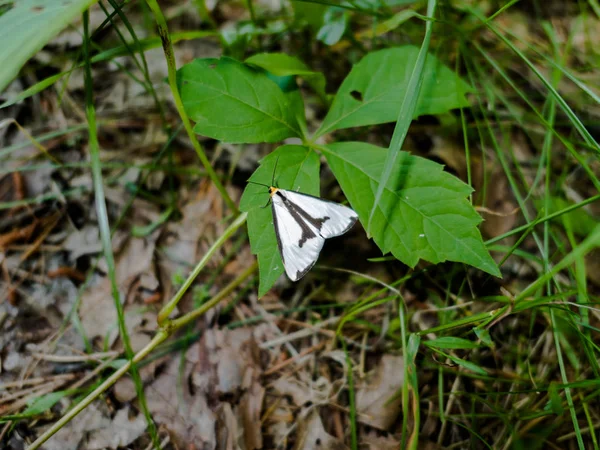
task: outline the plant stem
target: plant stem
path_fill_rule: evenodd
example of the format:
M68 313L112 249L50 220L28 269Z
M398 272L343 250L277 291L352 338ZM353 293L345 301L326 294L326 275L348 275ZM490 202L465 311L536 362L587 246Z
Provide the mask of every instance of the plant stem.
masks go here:
M180 328L195 320L200 317L206 312L219 303L222 299L228 295L247 278L256 271L258 267L256 260L253 264L211 299L195 310L185 315L167 323L164 327L175 330Z
M247 217L247 213L243 213L236 218L236 219L210 248L205 254L203 258L200 260L174 297L162 308L157 317L158 326L163 326L167 324L168 318L175 308L183 296L187 291L195 279L213 255L238 228L245 223Z
M145 0L154 14L168 67L168 82L172 92L176 108L181 118L187 133L196 153L206 170L209 177L214 183L228 207L232 210L235 215L239 215L239 210L227 192L225 188L219 179L196 136L186 112L177 86L176 71L176 64L167 24L163 14L156 0Z
M123 366L116 371L100 385L53 425L37 439L31 445L27 450L36 450L45 442L103 393L107 390L132 367L132 363L138 363L151 353L154 349L180 328L197 319L217 304L237 287L243 283L251 274L255 272L258 266L256 262L241 274L212 298L197 309L167 324L164 328L159 330L152 340L141 350L133 357L132 361L126 361Z

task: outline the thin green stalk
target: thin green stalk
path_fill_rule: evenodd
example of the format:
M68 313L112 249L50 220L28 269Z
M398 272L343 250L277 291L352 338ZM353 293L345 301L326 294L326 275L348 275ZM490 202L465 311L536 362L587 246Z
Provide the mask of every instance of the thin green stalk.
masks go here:
M571 265L577 261L577 259L587 254L594 249L600 246L600 225L597 225L593 232L581 242L579 246L575 248L559 262L551 270L540 277L532 283L519 294L515 298L515 304L525 300L545 285L546 281L554 277L558 273Z
M367 15L378 17L387 18L386 14L373 10L369 10L361 8L357 5L350 5L343 3L339 3L334 1L324 0L296 0L294 1L305 3L311 3L323 5L327 6L331 6L361 13Z
M70 69L50 76L40 81L0 104L0 109L7 107L32 96L42 91L57 82L63 77L68 75L74 70L83 67L83 64L75 64ZM214 31L186 31L171 34L171 41L175 43L183 40L204 39L208 37L218 37L218 33ZM96 54L91 59L92 63L111 60L117 57L129 54L128 47L132 44L128 44L109 49ZM157 37L152 37L139 41L139 47L140 51L149 50L161 46L161 40Z
M551 200L552 154L552 134L547 132L544 139L542 151L546 156L545 198L544 199L546 212L551 207ZM563 358L563 353L561 343L562 332L557 325L554 308L550 308L550 318L561 378L565 385L569 382ZM564 393L566 398L578 444L580 450L585 450L577 416L570 389L565 386ZM544 249L543 256L544 272L550 271L550 265L548 260L550 239L549 238L550 231L548 221L544 225ZM547 104L548 108L548 121L552 130L556 115L556 103L554 98L550 97ZM546 23L545 28L553 44L554 53L556 57L560 56L557 42ZM552 86L557 85L560 80L560 72L554 69L552 76ZM546 295L552 295L552 288L549 279L546 284ZM583 254L575 260L577 266L583 258ZM559 293L560 287L556 286Z
M171 332L180 328L196 320L219 303L224 298L228 295L244 281L257 270L258 264L255 260L255 262L211 299L204 303L198 308L185 315L166 323L164 328ZM192 277L190 276L188 280Z
M401 338L402 355L404 364L403 371L403 381L401 395L402 416L401 439L400 449L405 449L408 435L409 409L409 385L408 381L409 375L408 370L408 365L409 357L407 347L407 339L406 321L404 309L404 302L402 296L398 294L398 309Z
M252 0L246 0L246 2L249 12L252 23L257 27L260 27L260 24L258 23Z
M556 212L532 221L529 223L518 227L508 232L496 237L490 239L485 242L486 246L493 244L501 240L524 231L528 234L535 226L557 218L563 215L574 211L587 205L600 200L600 194L595 196L594 196Z
M157 164L151 163L141 164L112 161L102 161L102 169L125 169L134 168L151 172L159 171L171 174L205 176L206 172L202 169L192 167L178 166L172 166L161 164ZM0 168L0 175L18 172L29 172L43 170L75 169L88 169L92 166L90 162L75 162L71 163L55 164L50 163L26 165L14 168Z
M167 24L159 5L156 0L145 0L155 16L159 35L161 39L168 69L168 80L176 107L185 127L187 133L197 155L206 170L208 175L221 195L224 201L234 214L239 214L239 210L227 192L225 188L219 179L196 136L186 112L177 86L176 71L176 64Z
M43 194L36 197L20 200L11 201L5 202L0 202L0 211L14 208L18 207L31 205L40 204L46 201L55 199L59 197L64 198L79 196L83 193L87 192L89 190L84 187L76 187L60 193L53 193Z
M530 219L528 210L518 184L514 177L506 157L499 144L490 121L484 107L480 94L476 96L477 101L489 139L494 149L498 159L508 181L514 196L526 221L530 224ZM469 64L469 61L466 61L470 80L473 84L473 70L477 73L482 81L484 89L488 90L488 83L485 82L485 77L478 65L474 64ZM543 255L543 245L537 233L532 229L533 238L539 250Z
M427 21L425 27L425 36L409 81L405 97L403 98L398 117L388 150L384 167L374 199L374 203L369 215L367 227L367 234L370 235L372 221L390 177L396 161L406 137L415 112L423 79L422 73L424 68L430 43L432 31L432 21ZM428 0L427 13L427 17L433 17L436 6L436 0Z
M202 20L208 23L211 29L217 29L218 27L215 21L212 17L208 8L205 0L193 0L194 5L195 4L198 14Z
M84 30L83 49L85 64L84 70L86 115L89 126L89 147L97 216L103 251L108 270L108 275L111 285L111 293L113 297L117 313L120 335L128 361L133 361L134 355L125 321L125 316L118 285L116 279L116 268L112 248L111 235L105 198L100 159L100 150L97 135L95 109L93 99L93 83L89 53L90 40L88 32L89 22L89 9L83 13L83 26ZM131 373L136 389L138 399L147 422L154 446L160 449L160 442L158 436L158 432L147 407L141 378L135 364L131 364Z
M222 246L237 229L245 223L247 217L247 213L241 213L236 219L225 231L206 253L202 259L197 264L192 272L172 299L162 308L157 317L158 324L162 326L166 324L170 315L196 278L215 252Z
M404 379L404 383L410 385L412 394L413 416L413 430L408 443L408 448L411 450L416 450L419 448L420 416L419 386L418 383L418 371L416 363L416 356L417 356L420 343L420 336L415 334L410 334L407 347L408 357L408 366L406 372L409 377Z
M530 108L544 126L551 131L556 138L561 142L573 157L583 168L596 188L600 190L600 184L594 172L585 159L577 151L574 146L553 127L551 127L544 116L533 104L527 96L508 75L504 69L491 55L475 42L473 45L481 54L492 67L509 85Z

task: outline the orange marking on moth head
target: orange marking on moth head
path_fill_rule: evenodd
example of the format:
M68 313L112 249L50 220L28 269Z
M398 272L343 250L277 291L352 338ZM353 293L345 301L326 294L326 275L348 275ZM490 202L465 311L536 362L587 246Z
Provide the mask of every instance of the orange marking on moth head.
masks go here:
M269 193L271 197L273 197L279 189L275 187L271 187L273 186L269 187Z

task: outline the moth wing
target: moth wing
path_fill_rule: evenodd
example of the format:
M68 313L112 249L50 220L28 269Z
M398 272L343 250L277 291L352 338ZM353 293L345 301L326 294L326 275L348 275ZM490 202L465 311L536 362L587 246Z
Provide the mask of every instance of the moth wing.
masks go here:
M280 197L276 195L272 197L272 207L275 230L279 249L287 276L293 281L296 281L303 277L313 266L316 262L324 243L324 239L316 228L309 223L301 219L300 222L295 218L285 205Z
M310 216L316 220L312 226L318 227L319 234L324 238L329 238L341 235L348 231L356 222L358 218L357 213L349 207L333 202L309 195L286 190L281 190L286 197Z

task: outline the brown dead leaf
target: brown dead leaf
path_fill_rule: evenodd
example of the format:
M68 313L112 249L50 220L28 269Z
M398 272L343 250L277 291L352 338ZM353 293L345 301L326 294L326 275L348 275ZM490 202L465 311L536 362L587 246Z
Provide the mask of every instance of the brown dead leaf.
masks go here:
M297 438L294 450L344 450L348 448L344 443L326 432L321 419L316 409L312 407L309 411L305 412L306 416L299 419Z
M84 448L88 450L111 449L126 447L143 434L146 428L146 421L142 414L138 414L135 418L131 419L129 406L118 411L111 420L107 407L100 402L94 402L58 431L54 437L44 444L44 450L60 450Z
M194 442L196 448L212 448L253 450L262 447L261 418L264 390L260 384L259 350L253 335L259 327L231 330L206 329L203 338L186 351L183 371L180 358L173 358L164 372L149 386L147 397L149 408L158 423L163 425L179 440L185 443ZM235 397L240 398L238 406Z
M193 378L194 385L205 392L215 395L234 394L242 388L244 381L249 387L249 379L257 379L262 371L259 366L259 349L253 336L253 330L249 328L240 328L233 330L208 329L204 333L201 342L198 364L198 369Z
M234 413L230 404L228 403L223 403L218 413L217 432L217 450L242 450L245 448L240 445L241 437L241 428L239 425L239 419Z
M396 450L400 448L401 442L393 437L391 436L382 436L375 434L371 433L365 435L361 440L360 447L366 450Z
M110 279L103 276L96 285L83 295L81 306L79 310L83 327L90 339L99 336L103 338L110 332L109 345L113 344L118 335L117 316L112 296ZM131 285L144 274L154 277L153 259L156 243L160 230L158 230L151 235L144 238L129 238L121 249L117 249L115 259L117 281L122 303L130 292ZM142 322L141 314L126 314L126 321L129 331ZM136 304L124 309L136 308Z
M244 434L244 441L246 450L253 450L263 448L263 441L261 417L265 393L265 388L259 383L258 376L255 369L251 368L246 372L243 383L243 387L245 391L240 400L239 408Z
M115 397L118 401L123 403L131 401L137 396L135 385L133 381L130 377L123 377L116 382L113 390ZM148 334L142 331L135 330L130 337L130 343L134 352L137 352L150 342L151 338ZM145 383L149 381L154 377L155 371L160 362L155 360L139 368L139 372L143 382Z
M74 229L70 231L63 243L63 249L69 252L70 259L73 261L86 254L96 254L102 252L102 245L100 241L99 229L94 225L88 224L79 230L74 228Z
M141 436L145 432L147 424L143 414L139 413L135 418L130 418L130 411L129 407L125 407L117 412L113 419L108 423L106 427L93 431L89 437L85 448L89 450L99 450L108 448L113 449L125 447Z
M198 261L197 248L198 241L205 231L206 225L211 221L208 213L213 199L205 197L199 197L192 200L183 207L181 211L183 218L179 223L170 222L167 227L167 232L170 236L167 242L166 254L175 257L179 261L190 264L194 264Z
M320 377L315 381L312 380L308 372L299 371L289 376L280 378L273 383L274 389L281 395L290 396L296 406L302 406L310 402L318 405L328 403L333 391L332 384L325 377Z
M384 355L376 368L368 377L366 383L358 388L356 394L356 405L358 420L361 422L382 430L388 430L395 421L400 412L401 398L397 396L399 390L403 384L403 367L404 361L402 357L390 355Z
M216 445L215 425L216 421L216 416L208 403L206 394L198 389L190 389L192 385L189 381L195 369L197 357L200 347L200 343L194 343L183 356L184 360L182 365L181 358L172 358L163 372L145 389L148 408L157 424L167 429L173 440L182 445L193 442L196 448L214 449Z

